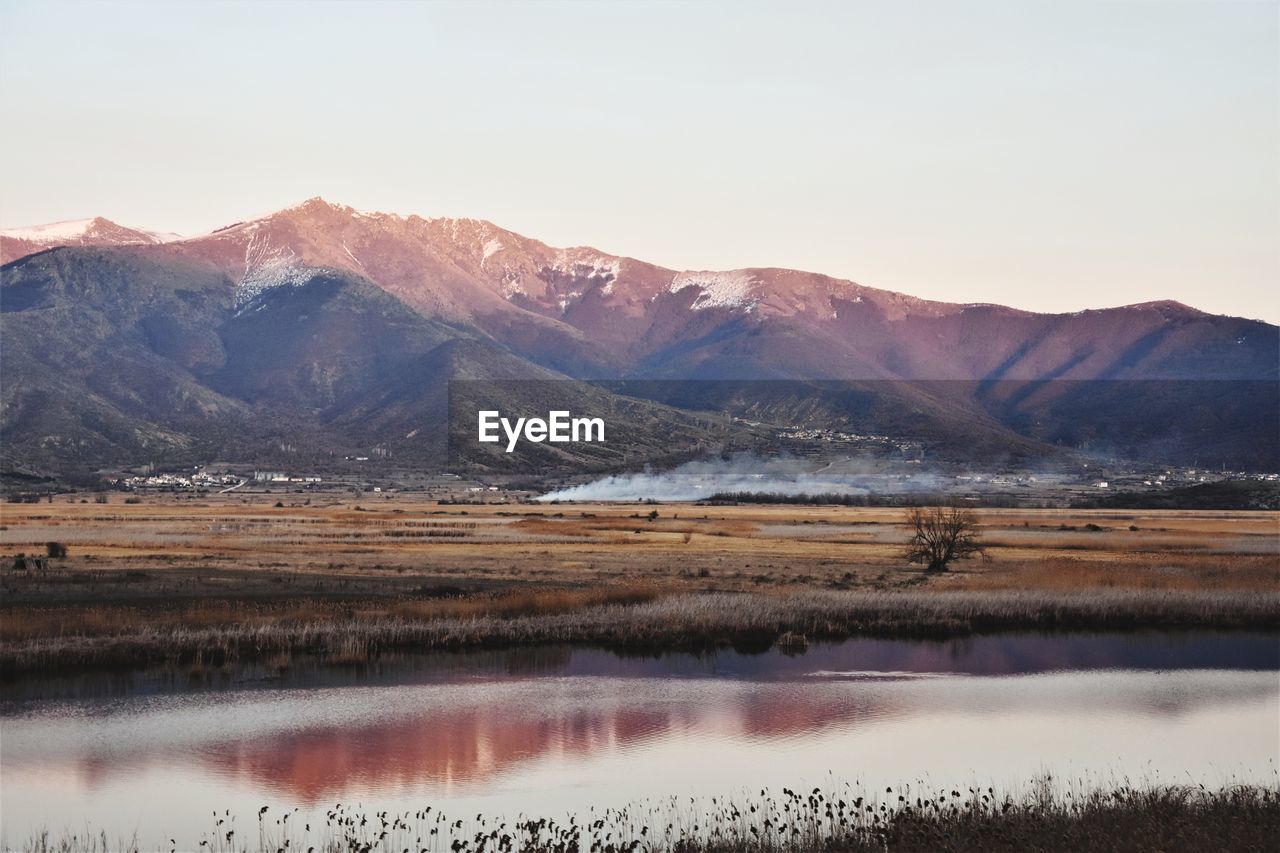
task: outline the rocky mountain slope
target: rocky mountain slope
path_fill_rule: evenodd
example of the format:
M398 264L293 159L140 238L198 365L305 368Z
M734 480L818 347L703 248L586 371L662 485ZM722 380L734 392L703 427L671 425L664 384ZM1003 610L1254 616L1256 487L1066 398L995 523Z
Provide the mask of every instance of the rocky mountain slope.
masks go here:
M451 378L621 379L650 379L652 403L640 420L676 424L680 409L765 416L772 421L911 433L955 445L1030 453L1060 445L1102 452L1276 467L1280 328L1256 321L1210 315L1170 301L1052 316L997 306L931 302L813 273L781 269L677 271L588 248L557 249L483 221L370 213L314 199L271 215L178 241L101 224L45 231L46 242L5 235L3 268L0 421L6 460L59 464L203 457L209 453L340 452L389 442L439 463L446 385ZM681 449L705 444L711 438L695 416L681 436ZM583 404L604 405L597 389L577 385ZM436 442L428 453L403 436L411 434ZM79 241L73 247L46 251L49 240Z
M1260 322L1210 315L1170 301L1062 315L1037 314L998 306L931 302L813 273L781 269L677 271L588 248L556 249L480 220L430 219L363 212L314 198L294 208L160 248L160 252L210 261L236 282L236 299L243 302L266 288L285 286L313 268L340 269L368 279L419 313L447 324L472 327L537 361L582 374L723 378L788 378L962 380L1276 378L1276 328Z

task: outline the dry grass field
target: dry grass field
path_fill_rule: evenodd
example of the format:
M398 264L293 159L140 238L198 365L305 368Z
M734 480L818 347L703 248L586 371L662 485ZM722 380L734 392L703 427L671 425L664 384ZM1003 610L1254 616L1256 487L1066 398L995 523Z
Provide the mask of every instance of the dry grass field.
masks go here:
M50 540L66 544L69 554L44 578L0 573L6 603L56 599L215 595L269 595L282 584L291 598L301 592L401 592L427 584L473 589L525 584L577 586L639 582L689 590L747 590L802 587L887 589L919 585L940 589L1280 589L1280 514L1240 512L991 509L978 511L990 559L957 563L948 574L931 576L900 558L907 533L903 510L888 508L602 504L446 506L396 495L355 502L348 496L312 496L308 504L275 495L240 496L234 493L195 499L157 495L129 505L117 494L105 506L63 497L41 504L0 504L0 555L43 554Z
M292 495L232 493L212 496L153 495L129 504L115 494L104 505L64 496L42 504L0 504L0 662L93 658L85 649L97 637L117 643L112 659L129 658L127 647L173 644L180 633L191 650L212 642L221 657L240 655L243 642L196 637L193 632L285 631L292 638L256 639L254 648L289 652L305 639L341 656L333 631L358 622L372 639L353 644L349 654L360 658L378 641L409 646L449 643L637 638L643 630L662 643L679 638L654 626L659 616L697 625L697 634L731 629L732 613L707 616L701 606L667 603L664 615L637 606L709 593L729 611L746 611L724 595L752 593L770 600L748 623L766 633L794 625L831 636L868 627L1016 625L1055 625L1093 600L1114 621L1117 608L1165 614L1155 622L1233 624L1232 611L1251 601L1248 625L1271 619L1280 597L1280 516L1271 512L1234 512L992 509L978 511L988 558L955 563L948 573L929 573L904 561L905 512L889 508L678 504L442 505L409 496ZM47 571L14 570L13 554L44 554L50 541L66 546L68 556L50 560ZM632 606L613 626L594 616L569 625L563 615ZM561 619L554 631L543 624L512 630L513 619ZM800 601L784 614L777 599ZM439 633L443 623L462 627Z

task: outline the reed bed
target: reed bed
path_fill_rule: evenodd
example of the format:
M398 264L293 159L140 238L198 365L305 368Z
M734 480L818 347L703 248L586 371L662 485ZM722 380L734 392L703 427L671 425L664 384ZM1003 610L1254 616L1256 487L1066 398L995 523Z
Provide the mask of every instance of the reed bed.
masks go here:
M131 667L166 664L200 668L287 655L310 655L345 663L374 660L383 652L575 643L635 650L698 650L725 646L764 651L784 634L809 640L840 639L856 635L937 637L1009 630L1100 630L1202 628L1273 630L1280 628L1280 594L1272 592L1151 590L946 592L940 591L807 591L790 595L731 593L669 594L645 586L571 590L518 590L502 595L437 601L417 600L323 609L317 619L287 608L278 620L247 619L201 624L195 621L87 623L0 644L0 674L8 676L66 668Z
M657 586L631 583L604 587L576 588L519 587L486 593L459 594L458 588L422 598L417 596L349 598L301 597L277 601L214 598L175 603L30 606L12 609L0 623L0 644L58 636L96 637L128 634L143 622L154 629L247 626L262 628L286 624L394 617L421 619L490 616L544 615L604 604L631 604L654 599L660 594Z
M549 853L668 851L675 853L779 853L797 851L852 853L899 851L1165 851L1268 851L1280 835L1280 789L1238 784L1214 790L1187 786L1061 787L1044 778L1019 792L999 795L994 788L942 788L907 785L872 794L849 784L809 790L761 791L758 796L692 801L676 797L560 819L520 816L508 821L477 815L458 820L430 807L402 813L365 813L341 804L314 816L294 811L276 815L267 806L258 811L256 825L225 812L215 812L198 848L213 853L239 853L296 850L317 853L370 853L388 851L478 851ZM44 833L29 839L21 849L30 853L93 853L179 849L177 843L145 849L136 840L112 842L104 833L55 836Z

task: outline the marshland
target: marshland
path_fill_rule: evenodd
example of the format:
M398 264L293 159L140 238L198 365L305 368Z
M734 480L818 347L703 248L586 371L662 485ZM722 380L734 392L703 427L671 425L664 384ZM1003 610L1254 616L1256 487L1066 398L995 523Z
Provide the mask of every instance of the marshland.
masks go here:
M221 849L280 849L286 836L297 847L452 849L452 843L525 820L547 818L563 829L611 817L612 842L642 840L650 850L703 842L718 850L755 839L745 819L723 827L740 833L715 840L698 835L729 801L759 822L761 849L811 849L815 823L800 837L769 835L767 790L840 792L831 801L874 803L869 820L938 792L979 788L1002 804L1000 814L915 812L915 816L964 823L1001 822L1041 780L1046 770L1069 782L1045 809L1043 830L1105 834L1112 827L1156 818L1091 811L1071 817L1079 797L1105 803L1106 792L1173 790L1172 817L1191 822L1242 797L1259 799L1261 820L1274 820L1280 659L1274 634L1241 631L1119 632L1077 634L990 634L948 639L857 639L763 652L718 651L633 656L577 645L429 653L360 666L244 670L221 680L152 679L136 674L101 675L9 694L0 708L4 840L19 848L48 831L56 844L67 830L106 832L111 844L136 837L140 849L208 849L214 830L237 832ZM431 807L430 817L380 839L380 813L407 818ZM339 805L354 813L355 822L320 830ZM265 807L269 834L260 842L255 816ZM657 804L640 813L626 803Z
M851 853L929 850L933 851L1120 850L1200 853L1207 849L1267 850L1280 830L1280 790L1244 785L1212 791L1186 786L1065 789L1046 778L1034 786L1014 793L997 793L995 788L933 789L905 786L871 794L845 786L836 790L761 792L753 798L714 800L695 809L678 801L635 804L590 815L584 820L521 816L509 822L479 816L461 821L428 807L398 814L381 811L371 815L340 805L329 809L314 829L294 811L276 815L266 806L239 824L229 811L213 815L200 849L221 853L299 849L329 853L358 853L375 849L395 850L518 851L553 853L588 850L604 853L665 849L687 853L764 853L776 851L827 850ZM136 837L124 839L84 832L52 836L45 831L28 839L22 849L28 853L141 853Z
M644 649L766 646L784 634L822 640L856 635L931 636L1011 629L1269 628L1280 622L1280 520L1268 512L980 510L977 517L985 555L932 573L903 559L903 546L910 534L902 510L887 508L614 504L536 506L504 504L456 506L391 495L356 504L347 496L231 495L189 497L110 498L106 505L61 496L46 504L0 504L0 546L7 557L0 581L0 674L100 666L223 666L252 658L314 655L351 663L396 650L575 642ZM9 567L16 554L44 554L56 545L60 554L37 569Z
M903 557L912 532L903 509L808 505L588 504L441 504L407 495L233 494L192 498L176 495L0 505L0 719L4 825L0 847L37 850L170 849L452 849L575 849L584 849L791 850L933 849L942 837L955 849L1203 849L1196 839L1231 837L1234 849L1257 849L1277 822L1280 694L1280 539L1274 512L977 509L976 530L985 552L934 572ZM1044 772L1070 782L1045 793ZM43 557L11 568L17 554Z

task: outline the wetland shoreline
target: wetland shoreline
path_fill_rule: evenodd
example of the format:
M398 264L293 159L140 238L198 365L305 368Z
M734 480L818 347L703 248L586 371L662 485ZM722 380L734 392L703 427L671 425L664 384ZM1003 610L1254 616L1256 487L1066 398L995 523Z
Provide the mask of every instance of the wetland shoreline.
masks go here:
M670 593L646 587L628 586L593 590L554 589L522 590L457 598L236 604L204 602L203 617L183 610L152 614L127 608L79 611L79 624L44 613L32 615L28 635L0 644L0 676L9 681L33 674L104 669L137 669L166 665L195 674L252 662L286 669L295 656L337 665L370 663L387 654L556 645L584 645L637 653L676 651L803 649L808 643L861 637L935 639L1013 631L1237 630L1275 632L1280 626L1280 594L1242 591L1112 590L1084 592L808 591L790 594L730 593Z
M1267 851L1280 831L1280 787L1240 784L1211 789L1183 785L1062 787L1048 777L1021 790L1004 794L991 787L943 789L906 785L871 793L847 785L833 790L762 792L756 797L713 800L695 812L692 806L634 804L609 810L586 821L522 815L509 821L478 815L457 821L430 807L411 812L364 814L357 808L339 805L326 811L324 823L302 829L296 815L278 815L266 807L237 825L234 815L213 811L215 824L200 849L218 853L303 849L324 853L366 853L371 850L504 851L508 853L554 853L656 851L679 853L792 853L821 850L836 853L942 850L958 853L1085 850L1175 853L1200 853L1205 850ZM136 853L173 848L144 846L134 839L118 839L86 830L53 834L44 831L23 841L23 853Z
M135 503L0 504L0 545L9 556L57 551L41 571L0 570L0 678L14 680L38 673L167 665L195 672L249 662L287 666L294 656L357 665L390 653L571 644L644 652L763 648L853 637L933 638L1006 631L1280 630L1280 514L1263 512L1134 511L991 509L978 512L979 532L990 559L957 562L949 572L927 572L902 557L910 533L901 509L830 506L577 504L539 507L509 504L444 505L412 495L385 495L362 506L340 493L300 496L231 494L200 497L149 495Z

